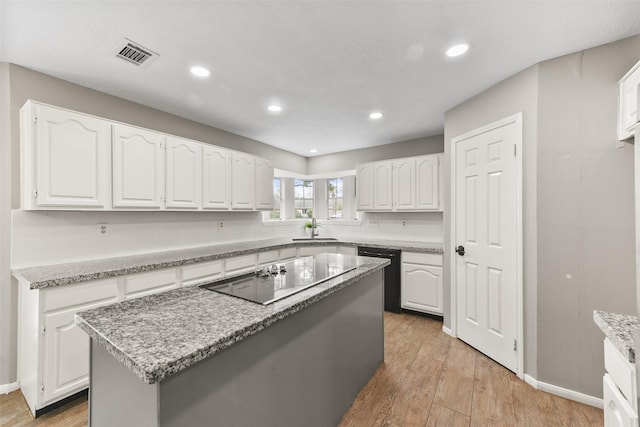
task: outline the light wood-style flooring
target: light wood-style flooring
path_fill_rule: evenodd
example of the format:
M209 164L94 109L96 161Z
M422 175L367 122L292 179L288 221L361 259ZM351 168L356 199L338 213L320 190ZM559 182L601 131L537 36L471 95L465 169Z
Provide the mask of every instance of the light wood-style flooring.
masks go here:
M602 410L538 391L518 379L514 374L462 342L442 333L442 323L432 319L404 314L385 313L385 362L361 391L341 422L340 427L352 426L363 427L381 426L392 427L437 426L447 427L464 426L603 426ZM82 398L37 419L33 420L19 390L5 395L0 395L0 426L47 426L66 427L87 426L87 398Z

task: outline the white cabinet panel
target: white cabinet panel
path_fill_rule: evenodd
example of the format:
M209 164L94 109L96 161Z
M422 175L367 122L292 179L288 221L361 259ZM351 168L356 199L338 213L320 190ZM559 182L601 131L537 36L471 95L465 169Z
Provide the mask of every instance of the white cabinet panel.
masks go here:
M609 340L605 338L604 343L604 352L605 368L614 382L623 394L630 402L635 411L637 404L637 399L634 397L637 395L636 386L636 373L635 366L630 363L613 345Z
M278 262L279 260L279 251L277 250L274 250L270 251L260 252L258 255L258 265L261 267L273 264Z
M414 158L404 158L406 159L395 160L393 163L393 187L394 209L399 210L410 210L416 208L416 181L415 170L416 162Z
M338 246L336 252L340 254L355 256L357 256L357 247L351 246Z
M197 209L201 207L202 189L202 144L197 142L173 137L167 137L166 150L166 207L180 209Z
M379 162L374 164L374 208L377 210L392 210L392 162Z
M605 374L603 378L603 395L604 417L604 427L638 427L638 418L636 413L631 407L624 397L620 392L608 374Z
M298 257L309 256L321 253L337 253L337 246L321 245L317 246L306 246L298 248Z
M436 210L440 209L440 188L441 184L440 175L440 156L429 155L416 158L417 193L416 204L416 208L422 210Z
M216 260L207 262L199 263L182 267L182 286L188 286L207 282L222 277L223 273L223 260Z
M365 164L357 166L356 186L357 210L372 210L374 207L374 193L373 164Z
M297 256L297 248L293 247L289 248L286 248L280 249L279 254L279 260L280 262L284 262L294 260Z
M257 254L250 254L241 256L225 259L225 275L228 276L236 275L253 271L256 269Z
M29 101L21 110L21 114L23 185L23 209L32 209L55 207L71 207L85 209L110 208L111 126L108 122L89 116L39 104Z
M256 209L263 210L271 210L274 206L274 192L273 188L274 172L274 168L272 162L264 159L256 158L255 161L255 185Z
M401 304L403 308L429 313L443 315L443 279L442 281L443 268L439 265L431 265L428 263L441 263L441 258L434 254L423 254L404 252L402 254L401 277Z
M255 209L255 158L248 154L237 152L232 152L232 200L231 205L232 209L236 209L251 210Z
M151 208L158 209L162 207L162 200L164 192L164 149L165 135L133 127L121 125L114 125L113 130L113 206L119 208Z
M203 152L203 209L230 209L230 204L231 152L214 146L204 145Z
M176 269L166 269L141 273L125 277L125 298L127 300L144 296L176 288L178 287L178 282L176 276Z
M638 103L638 88L640 84L640 62L637 62L632 69L619 81L619 97L618 120L618 140L624 140L634 136L634 130L639 118L637 113Z

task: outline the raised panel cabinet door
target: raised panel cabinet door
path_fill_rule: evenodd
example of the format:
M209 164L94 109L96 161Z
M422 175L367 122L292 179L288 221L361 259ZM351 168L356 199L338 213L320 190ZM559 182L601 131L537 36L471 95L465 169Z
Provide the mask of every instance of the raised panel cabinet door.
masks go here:
M256 198L256 209L269 210L273 209L274 205L274 190L273 186L274 174L274 170L273 163L267 160L256 157L255 162L256 184L255 182Z
M202 205L202 144L197 142L173 137L167 137L166 152L166 208L181 209L199 209Z
M36 163L36 206L44 207L107 208L110 194L110 173L111 155L110 150L111 124L100 119L46 106L34 105Z
M403 263L402 268L401 293L402 307L415 310L436 314L443 314L443 296L442 267L421 265L417 264Z
M619 84L619 103L618 134L620 141L631 137L634 135L633 131L638 121L637 109L638 107L638 87L640 83L640 61L622 78Z
M374 208L377 210L392 210L392 162L379 162L374 165Z
M415 166L415 159L411 158L396 160L393 163L393 185L394 209L399 210L411 210L416 208L416 189Z
M229 209L230 205L230 186L231 152L214 146L205 145L203 148L203 209Z
M232 181L231 208L235 209L250 210L255 209L255 157L244 153L234 152L232 155Z
M366 164L357 166L356 179L357 210L362 211L371 210L374 208L373 197L374 186L373 173L373 164Z
M139 208L160 209L163 205L162 200L164 196L164 171L165 167L164 160L165 153L164 149L165 135L123 125L113 125L113 208Z
M422 210L440 210L440 183L439 160L439 156L430 155L432 156L421 156L416 159L416 178L417 186L416 191L417 197L416 204L416 208Z

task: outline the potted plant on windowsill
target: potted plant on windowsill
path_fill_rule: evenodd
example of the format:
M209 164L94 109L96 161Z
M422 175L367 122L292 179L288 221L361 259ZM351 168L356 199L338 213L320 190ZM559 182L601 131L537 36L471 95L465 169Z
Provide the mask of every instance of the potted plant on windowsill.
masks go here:
M302 227L304 231L305 236L311 238L313 233L313 223L311 220L305 222ZM321 225L316 222L316 228L317 228L321 227Z

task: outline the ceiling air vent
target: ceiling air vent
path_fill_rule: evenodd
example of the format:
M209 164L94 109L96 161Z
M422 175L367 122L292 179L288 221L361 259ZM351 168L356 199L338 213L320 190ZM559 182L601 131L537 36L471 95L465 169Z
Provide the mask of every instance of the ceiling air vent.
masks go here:
M114 50L116 56L138 66L142 65L146 65L158 56L158 54L144 47L137 43L125 38Z

